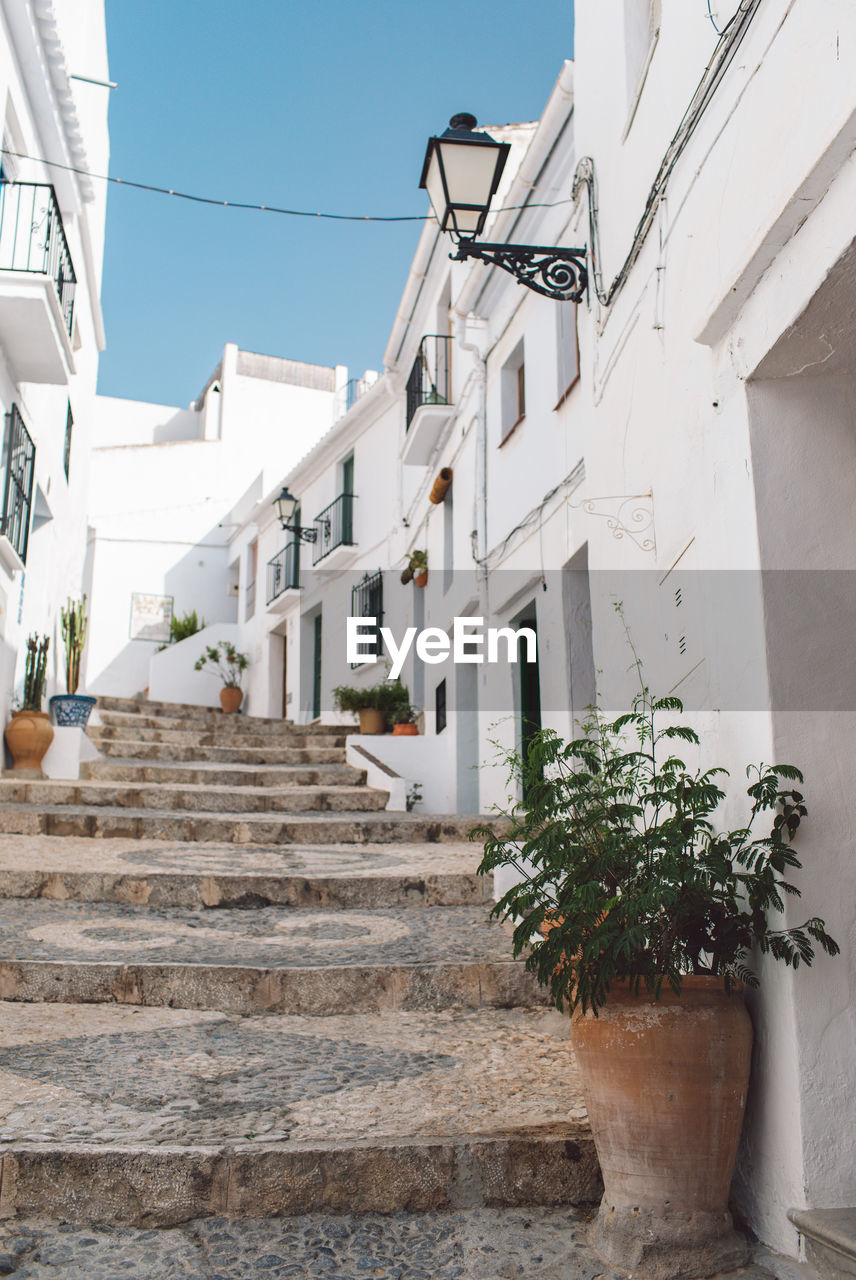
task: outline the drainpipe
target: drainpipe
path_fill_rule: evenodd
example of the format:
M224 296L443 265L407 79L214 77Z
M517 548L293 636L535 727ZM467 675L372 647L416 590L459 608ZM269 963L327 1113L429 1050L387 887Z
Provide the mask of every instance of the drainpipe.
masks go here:
M476 427L476 453L474 507L473 556L479 571L479 593L480 605L483 612L487 602L487 571L486 558L488 546L487 515L487 433L486 410L486 374L487 358L483 351L483 340L486 335L487 321L470 313L466 318L455 312L454 335L456 344L461 350L474 354L478 397ZM472 333L477 337L477 341L465 341L465 335Z

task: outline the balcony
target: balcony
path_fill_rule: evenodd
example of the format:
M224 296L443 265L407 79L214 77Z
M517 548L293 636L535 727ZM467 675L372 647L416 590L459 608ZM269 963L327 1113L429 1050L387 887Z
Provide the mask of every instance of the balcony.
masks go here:
M355 545L353 533L353 507L355 495L348 493L342 493L315 518L314 524L317 531L317 538L313 546L313 565L317 564L339 548L349 548Z
M440 436L453 411L451 400L451 337L447 335L426 335L422 340L408 379L406 390L406 437L401 459L405 465L428 465Z
M0 562L10 573L24 568L27 555L31 518L32 498L35 468L35 447L17 407L13 404L7 416L2 460L4 471L2 483L3 504L0 516Z
M289 605L292 597L288 594L299 589L299 541L293 541L285 545L267 564L266 585L266 603L269 612L284 612Z
M5 348L15 381L61 384L75 371L71 344L76 278L55 194L52 185L2 182L0 186L0 344Z
M372 377L352 378L338 391L336 399L335 420L337 421L347 413L357 402L374 384L376 379Z

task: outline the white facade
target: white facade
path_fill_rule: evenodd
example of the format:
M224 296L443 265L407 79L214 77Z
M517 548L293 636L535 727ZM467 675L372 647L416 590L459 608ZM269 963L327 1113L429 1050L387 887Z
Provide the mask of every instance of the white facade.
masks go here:
M32 631L51 636L47 693L66 692L59 614L68 597L81 595L86 547L86 493L98 354L105 344L99 300L106 194L104 184L44 163L44 158L101 174L108 170L107 87L70 78L79 75L106 82L108 77L103 0L41 0L37 3L5 2L0 7L0 124L3 152L0 191L0 410L4 414L3 451L0 467L0 705L5 723L15 689L21 693L25 639ZM9 483L9 445L14 449L12 471L20 483Z

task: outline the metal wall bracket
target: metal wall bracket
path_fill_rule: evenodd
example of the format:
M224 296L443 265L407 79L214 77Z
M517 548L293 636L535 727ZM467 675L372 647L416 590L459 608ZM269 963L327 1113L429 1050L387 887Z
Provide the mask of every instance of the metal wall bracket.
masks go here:
M463 239L459 244L457 253L449 256L459 262L473 257L499 267L514 276L521 284L553 300L580 302L586 294L588 281L585 248L565 248L483 243Z

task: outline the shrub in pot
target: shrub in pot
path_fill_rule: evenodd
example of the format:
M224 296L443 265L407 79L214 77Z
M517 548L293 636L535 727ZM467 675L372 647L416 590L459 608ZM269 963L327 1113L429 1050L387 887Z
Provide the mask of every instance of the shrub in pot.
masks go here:
M525 760L513 752L506 758L527 799L510 805L508 834L476 831L486 841L481 873L512 866L521 878L497 903L493 913L516 920L512 946L572 1018L572 1035L604 1179L605 1193L593 1231L593 1244L610 1262L656 1280L710 1275L745 1262L747 1245L733 1230L727 1205L748 1083L752 1031L741 988L758 984L750 963L753 948L793 967L812 964L815 943L832 956L839 948L816 916L789 928L773 927L787 897L800 895L785 874L802 866L790 844L805 813L799 770L789 765L749 766L746 824L732 830L718 830L714 814L724 799L722 768L691 771L674 752L675 743L699 744L693 728L672 721L683 709L678 698L654 698L644 686L627 714L611 722L594 710L577 740L567 743L549 729L535 736Z
M223 684L220 694L221 707L224 713L233 714L239 710L243 697L241 685L243 676L249 665L248 655L240 652L229 641L221 641L213 646L206 646L204 652L193 666L198 671L209 665L214 667Z
M409 566L410 572L413 580L418 587L426 587L428 579L428 559L427 550L415 550L410 554Z
M392 725L399 710L410 703L408 689L398 679L364 687L340 686L333 689L334 706L340 711L357 714L360 719L360 732L364 734L378 734L386 732Z
M408 705L401 706L393 717L393 736L418 736L419 731L416 721L420 709Z
M86 608L87 598L85 594L80 601L67 600L67 606L61 610L61 631L65 652L66 695L56 695L50 699L49 706L56 726L73 726L85 728L96 702L94 697L78 694L81 660L86 640L88 622Z
M27 640L23 699L21 709L12 713L12 718L5 731L5 740L13 758L13 769L31 771L41 776L41 763L55 735L48 716L42 709L46 678L47 658L50 642L47 636L43 637L33 634Z

